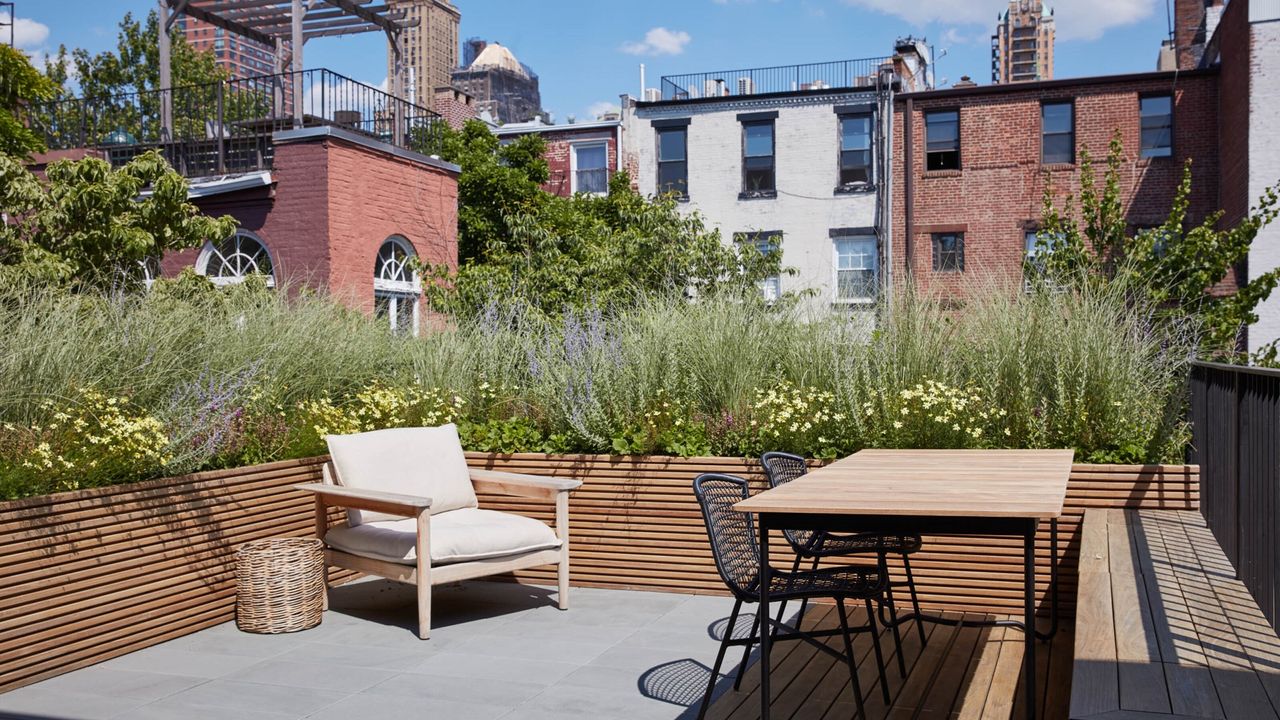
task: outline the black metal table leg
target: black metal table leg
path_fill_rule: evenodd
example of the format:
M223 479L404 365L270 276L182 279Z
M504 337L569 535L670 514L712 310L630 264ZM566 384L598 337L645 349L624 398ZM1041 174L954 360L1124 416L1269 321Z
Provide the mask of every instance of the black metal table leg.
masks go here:
M769 560L769 526L767 513L761 513L758 517L759 532L760 588L760 601L758 610L760 627L760 668L761 720L769 720L770 690L769 682L771 634L769 608L770 567Z
M1025 625L1024 640L1025 645L1023 674L1025 686L1026 716L1029 720L1035 720L1036 674L1035 649L1037 639L1035 629L1035 540L1037 520L1030 520L1024 533L1024 621Z

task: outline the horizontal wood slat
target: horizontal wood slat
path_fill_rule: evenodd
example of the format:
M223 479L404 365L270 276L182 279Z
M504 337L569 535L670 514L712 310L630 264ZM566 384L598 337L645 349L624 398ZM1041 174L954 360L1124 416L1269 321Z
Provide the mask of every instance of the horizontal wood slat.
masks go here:
M312 499L291 486L320 480L321 458L309 458L0 503L0 693L234 619L234 551L246 541L273 536L309 536L313 531ZM756 492L765 486L756 462L732 458L684 458L467 454L472 467L580 479L584 484L570 499L574 586L722 594L724 587L715 572L690 481L701 472L726 472L749 477ZM1009 611L1020 603L1021 549L1017 539L948 537L933 539L912 561L923 601L935 607L964 612ZM1075 466L1067 497L1068 515L1061 520L1062 600L1074 599L1078 528L1085 507L1198 508L1198 469L1179 466L1079 466ZM554 508L542 500L481 495L482 506L522 513L551 522ZM515 579L554 585L554 569L517 572ZM1044 592L1051 560L1046 530L1037 557ZM355 579L356 573L330 571L335 584ZM336 510L330 517L335 524L343 518Z

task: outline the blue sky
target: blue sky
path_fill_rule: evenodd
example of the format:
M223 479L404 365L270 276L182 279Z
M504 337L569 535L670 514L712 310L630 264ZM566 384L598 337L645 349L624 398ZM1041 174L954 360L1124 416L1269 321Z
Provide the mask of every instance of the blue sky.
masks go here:
M939 54L937 80L952 83L965 74L984 84L990 81L990 36L1004 0L646 0L637 3L602 0L454 0L462 12L461 38L477 36L503 43L539 74L544 107L561 123L569 114L585 120L598 110L617 104L619 93L639 94L638 65L646 63L649 86L657 86L659 75L889 55L895 37L908 34L926 37ZM1053 5L1058 29L1056 77L1153 71L1160 41L1167 36L1166 0L1064 0ZM114 46L116 24L126 11L143 13L156 6L151 0L17 0L18 46L37 54L64 44L97 51ZM371 84L385 80L385 44L378 35L312 40L306 47L306 67L326 67Z

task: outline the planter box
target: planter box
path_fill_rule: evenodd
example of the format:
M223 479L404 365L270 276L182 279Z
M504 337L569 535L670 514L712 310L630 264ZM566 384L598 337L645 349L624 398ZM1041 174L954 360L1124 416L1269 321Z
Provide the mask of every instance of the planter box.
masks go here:
M0 503L0 693L230 620L234 618L234 550L246 541L265 537L310 536L315 532L312 499L290 486L319 480L322 458L310 458ZM580 478L584 483L571 500L573 585L718 594L724 590L715 572L690 481L697 473L717 471L745 475L764 487L756 462L733 458L697 458L467 454L474 467ZM1021 552L1018 540L938 538L912 560L919 586L929 605L961 610L1008 611L1021 606ZM1060 530L1064 605L1074 600L1076 537L1081 514L1086 507L1198 508L1199 496L1197 466L1080 466L1075 467ZM481 497L482 505L551 519L550 507L530 501ZM519 573L519 580L554 584L553 572ZM1039 562L1044 587L1050 562L1046 530ZM343 583L355 575L334 572L330 580Z

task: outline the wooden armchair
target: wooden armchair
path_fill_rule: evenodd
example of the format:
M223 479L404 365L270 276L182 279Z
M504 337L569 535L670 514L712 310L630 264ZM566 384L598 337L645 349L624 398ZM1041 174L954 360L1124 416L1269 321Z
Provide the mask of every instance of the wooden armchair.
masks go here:
M430 637L431 586L546 565L558 565L558 606L568 609L569 565L568 498L581 481L467 468L452 424L438 428L407 428L328 438L333 459L323 467L324 482L294 487L314 494L316 533L326 544L326 564L416 585L420 638ZM555 531L537 519L475 507L476 492L547 500L555 505ZM328 510L333 506L348 510L348 523L330 528ZM429 497L433 484L446 503ZM424 492L405 493L404 489L417 489Z

